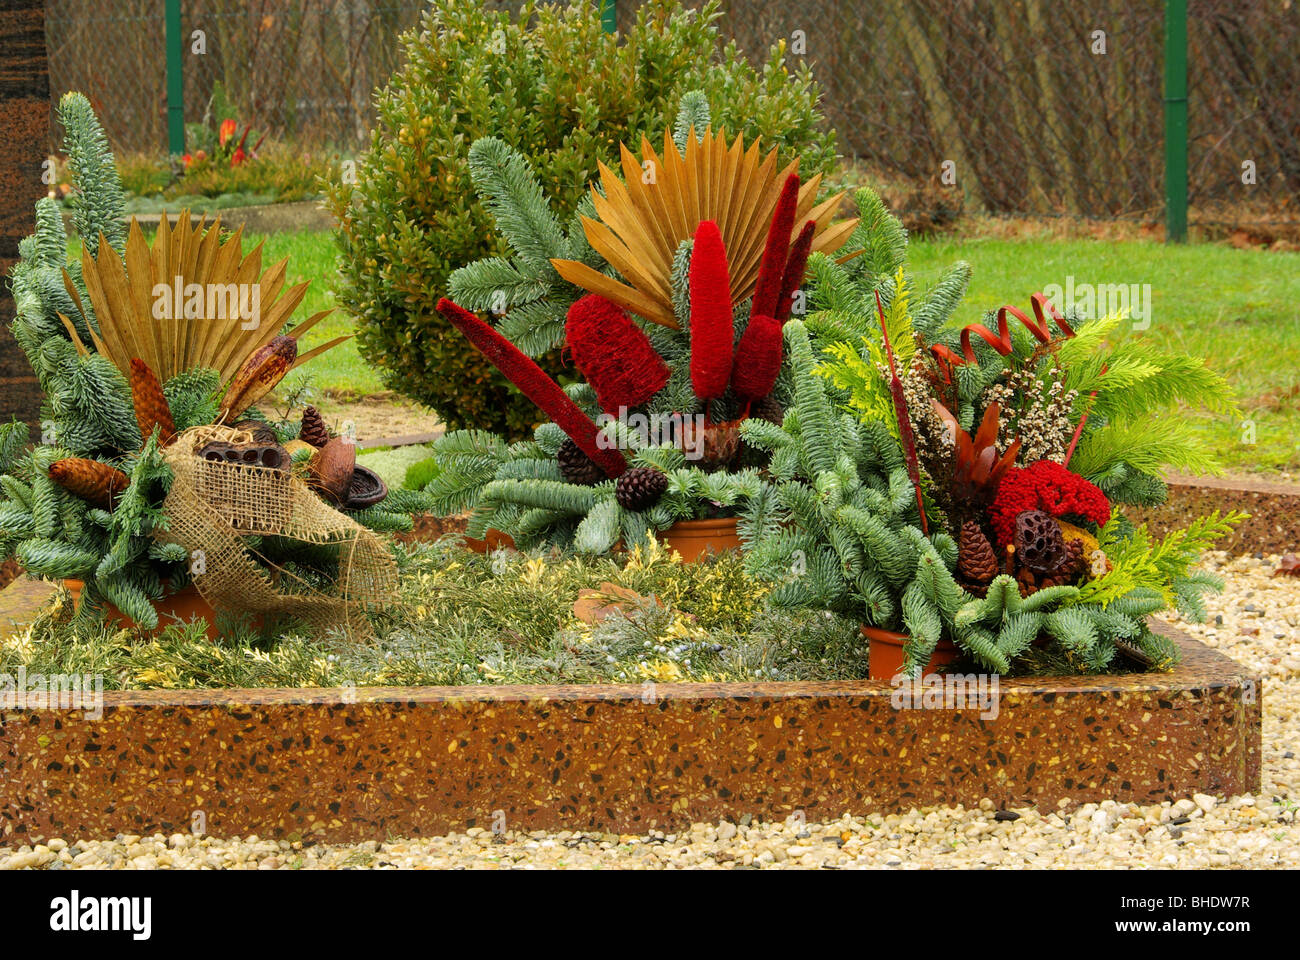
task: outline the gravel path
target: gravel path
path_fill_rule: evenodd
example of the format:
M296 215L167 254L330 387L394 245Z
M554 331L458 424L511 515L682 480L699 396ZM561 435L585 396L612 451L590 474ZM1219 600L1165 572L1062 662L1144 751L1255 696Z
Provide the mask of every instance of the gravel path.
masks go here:
M895 815L843 819L829 823L697 824L685 833L624 836L562 832L494 835L479 829L438 839L345 845L307 845L256 838L222 841L185 835L52 842L34 847L0 848L0 868L142 868L331 869L350 868L761 868L1088 867L1300 867L1300 830L1295 822L1300 795L1300 634L1300 579L1270 576L1278 558L1230 558L1219 553L1207 566L1229 577L1226 593L1210 599L1210 622L1182 627L1264 676L1263 789L1258 796L1218 798L1202 795L1173 804L1143 807L1106 802L1082 806L1068 813L1029 809L998 813L987 799L978 808L932 807Z

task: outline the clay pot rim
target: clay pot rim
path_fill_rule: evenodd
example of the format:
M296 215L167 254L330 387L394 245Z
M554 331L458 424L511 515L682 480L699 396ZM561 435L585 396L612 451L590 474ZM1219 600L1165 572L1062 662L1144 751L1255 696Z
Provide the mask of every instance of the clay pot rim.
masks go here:
M679 520L659 533L666 533L674 530L695 531L709 531L730 529L736 527L738 519L737 517L716 518L687 520Z
M878 642L893 646L902 647L910 638L910 634L887 630L883 628L865 625L860 625L860 632L863 637L871 641ZM959 649L955 643L949 639L943 637L937 644L936 651L954 649Z

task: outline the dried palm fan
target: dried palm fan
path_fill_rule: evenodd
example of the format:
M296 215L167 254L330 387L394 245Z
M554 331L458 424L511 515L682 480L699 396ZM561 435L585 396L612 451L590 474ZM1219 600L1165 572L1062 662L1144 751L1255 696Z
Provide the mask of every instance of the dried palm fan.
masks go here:
M701 220L714 220L719 226L730 267L732 296L737 303L752 295L773 210L787 175L797 170L797 160L777 172L775 148L760 160L758 140L746 150L741 136L728 145L724 130L715 135L709 127L699 140L691 130L684 157L666 131L662 160L643 137L641 161L624 144L620 147L624 180L603 163L599 166L604 195L592 187L592 196L599 219L582 218L587 240L628 282L623 284L578 261L556 259L551 261L562 277L581 288L600 295L652 322L678 329L672 306L671 270L678 245L693 236ZM816 204L820 173L800 186L794 224L796 232L810 219L817 223L812 250L830 253L842 246L857 225L856 219L830 223L843 193Z
M87 325L96 351L107 357L127 375L132 358L142 359L162 382L182 371L205 367L218 371L224 389L249 357L275 337L306 294L307 282L285 289L287 258L262 272L260 244L245 256L242 249L242 227L222 242L219 217L209 226L202 218L192 227L189 210L183 210L173 229L164 213L151 249L134 217L131 221L123 259L99 236L97 255L82 247L83 276L96 321ZM249 330L238 306L241 299L251 306L253 288L257 288L258 323ZM348 339L344 335L296 356L295 367ZM332 311L315 314L287 332L295 340ZM64 285L84 317L85 311L75 286L65 270ZM70 320L62 319L79 351L88 352ZM161 303L162 297L175 298L174 292L154 296L159 284L171 291L180 286L179 302ZM197 303L185 295L195 284L202 293Z

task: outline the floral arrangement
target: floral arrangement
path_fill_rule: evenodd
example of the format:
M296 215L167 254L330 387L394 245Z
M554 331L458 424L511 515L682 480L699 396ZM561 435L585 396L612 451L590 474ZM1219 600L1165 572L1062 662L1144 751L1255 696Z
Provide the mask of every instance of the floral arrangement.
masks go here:
M288 372L346 338L300 352L299 340L328 310L289 327L308 284L287 285L285 260L263 271L260 248L244 253L241 234L224 235L219 224L192 223L185 211L173 226L165 216L151 245L135 220L122 227L122 186L102 129L83 95L67 94L58 107L71 168L77 179L73 220L83 251L68 263L68 237L53 199L37 202L35 235L23 241L11 276L17 311L11 331L31 362L46 397L39 439L20 421L0 426L0 557L14 556L31 575L83 582L81 612L86 616L114 610L145 629L158 626L157 602L192 585L218 609L307 614L316 609L347 613L352 605L336 598L314 605L307 597L330 592L362 552L358 578L375 572L374 585L383 584L392 560L378 547L372 531L408 528L418 494L388 491L381 479L355 464L355 444L330 434L315 408L307 407L300 420L270 420L257 409Z
M1063 318L1040 293L1032 297L1030 314L1010 305L961 330L944 325L904 269L906 235L898 221L867 201L860 258L841 264L816 253L809 260L811 312L785 328L786 349L796 360L797 401L780 426L751 419L740 426L744 442L772 454L762 493L750 498L745 518L751 571L777 581L774 603L830 608L870 626L907 634L904 668L914 674L958 656L991 671L1098 672L1120 666L1165 669L1178 658L1175 645L1147 627L1145 616L1172 606L1191 619L1205 616L1200 594L1222 584L1194 568L1199 555L1243 517L1211 515L1158 541L1124 517L1122 505L1156 505L1167 496L1161 468L1211 470L1216 462L1188 417L1171 415L1181 406L1228 413L1234 408L1228 385L1197 358L1162 352L1123 332L1123 317ZM935 289L960 297L969 271L960 264L943 275Z
M186 152L181 158L185 173L210 166L237 167L256 158L266 136L263 132L250 147L248 142L252 129L251 123L245 123L243 133L239 134L239 123L233 118L226 118L213 130L208 122L187 125L187 140L195 148L193 153Z
M780 329L798 302L807 259L812 252L831 253L848 241L857 221L831 222L840 196L817 202L820 175L802 183L793 164L778 171L775 154L712 130L703 96L686 96L675 130L666 133L661 153L645 140L639 157L624 146L621 178L608 167L566 231L550 212L526 160L498 140L480 139L469 152L475 184L516 256L481 260L455 272L439 311L548 416L531 441L512 443L479 431L452 431L433 445L440 470L426 490L440 512L473 509L469 532L476 537L495 527L523 546L547 543L603 554L620 542L630 547L682 520L732 516L761 486L762 456L740 444L740 422L751 414L778 423L794 391ZM529 358L562 346L582 380L562 389ZM495 329L471 310L502 316Z

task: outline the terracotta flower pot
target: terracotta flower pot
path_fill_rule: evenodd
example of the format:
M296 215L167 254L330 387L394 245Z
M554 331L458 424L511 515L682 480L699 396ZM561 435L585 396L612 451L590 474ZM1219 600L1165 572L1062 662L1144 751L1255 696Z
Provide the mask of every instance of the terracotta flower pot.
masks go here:
M869 642L869 675L871 679L890 680L902 670L904 658L904 645L910 635L862 625L860 632ZM940 640L923 673L934 673L935 669L954 662L959 656L960 650L949 640Z
M515 543L509 534L494 528L489 528L485 534L485 538L481 539L465 536L462 541L465 547L477 553L483 554L494 551L500 548L516 549Z
M169 624L179 621L186 622L197 617L207 623L206 634L209 640L216 641L220 635L216 625L216 611L202 596L194 585L191 585L152 603L158 613L159 627L146 632L151 636L157 635ZM105 604L105 618L107 622L129 629L139 629L139 625L113 605ZM63 584L72 597L74 608L79 606L84 584L81 580L66 579Z
M742 545L737 532L737 518L732 517L714 519L679 521L657 535L666 548L677 551L684 562L694 562L707 552L718 553L729 550L742 550Z

